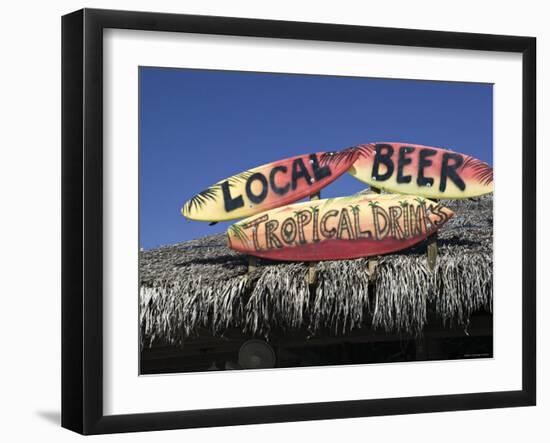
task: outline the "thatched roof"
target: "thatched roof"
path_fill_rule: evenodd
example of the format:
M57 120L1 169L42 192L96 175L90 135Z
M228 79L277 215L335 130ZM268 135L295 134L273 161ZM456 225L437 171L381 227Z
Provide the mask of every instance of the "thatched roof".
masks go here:
M426 324L429 311L433 313L446 324L466 325L472 313L481 310L491 312L493 283L492 244L493 196L486 196L475 200L441 201L455 212L455 216L439 231L439 254L435 268L430 270L427 264L425 243L405 251L379 257L378 264L371 276L368 271L368 259L321 262L315 265L316 284L309 284L307 263L291 263L259 261L257 269L248 274L248 257L227 248L225 234L214 235L191 241L140 252L140 317L143 346L155 343L178 345L204 327L215 335L221 335L230 328L240 329L244 334L267 336L275 332L304 328L312 334L341 334L357 328L371 327L393 332L418 334Z

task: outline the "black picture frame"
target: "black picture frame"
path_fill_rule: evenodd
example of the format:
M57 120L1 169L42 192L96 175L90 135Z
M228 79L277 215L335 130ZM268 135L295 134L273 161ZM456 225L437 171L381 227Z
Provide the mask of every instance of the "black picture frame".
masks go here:
M401 29L205 16L84 9L62 17L62 426L83 434L95 434L310 420L524 406L536 405L536 136L536 38L525 37ZM103 259L103 181L103 88L103 30L108 28L310 40L509 52L522 54L523 74L522 123L523 241L522 258L522 390L511 391L298 404L275 405L106 416L103 411L102 273Z

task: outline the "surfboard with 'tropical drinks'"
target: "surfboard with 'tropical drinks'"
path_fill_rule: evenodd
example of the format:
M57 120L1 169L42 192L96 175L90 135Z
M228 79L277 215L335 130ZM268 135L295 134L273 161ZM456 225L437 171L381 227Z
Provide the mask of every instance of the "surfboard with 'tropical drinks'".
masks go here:
M229 247L242 253L275 260L309 261L349 259L389 253L407 248L425 239L436 231L453 216L453 212L442 205L421 197L392 194L360 194L352 196L302 202L260 213L234 224L228 228L227 234Z

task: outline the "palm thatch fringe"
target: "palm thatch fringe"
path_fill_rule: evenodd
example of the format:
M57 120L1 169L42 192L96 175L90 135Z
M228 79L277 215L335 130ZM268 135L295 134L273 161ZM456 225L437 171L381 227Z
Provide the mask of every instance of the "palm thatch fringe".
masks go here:
M493 295L492 224L492 196L475 200L444 202L457 213L439 232L439 255L434 270L427 269L425 243L401 252L380 257L374 279L369 277L366 259L321 262L316 265L317 280L314 286L308 285L308 264L259 261L254 273L247 273L247 257L227 248L224 234L140 252L140 319L142 346L150 346L154 343L182 345L186 337L195 335L206 328L214 335L223 335L228 329L237 329L247 334L268 336L276 330L304 329L313 334L339 334L363 327L378 328L393 332L420 333L433 312L447 325L467 325L472 314L480 310L492 312Z
M306 328L314 335L322 330L329 330L336 334L342 334L361 327L382 328L386 331L419 334L426 323L428 303L433 303L436 312L446 324L453 323L466 327L473 312L480 310L492 312L492 262L490 254L441 257L433 272L427 268L425 257L415 255L382 257L376 271L376 281L371 281L367 272L367 260L357 260L319 263L317 270L318 282L312 295L306 279L307 267L300 263L263 267L252 277L247 274L212 284L204 284L200 278L141 288L140 321L145 347L158 340L171 344L180 344L200 328L208 328L216 335L222 335L228 328L239 328L248 334L268 336L273 328L291 329Z
M425 256L391 256L382 258L377 268L376 293L372 324L374 328L382 327L387 331L405 331L411 333L419 333L426 322L426 309L427 301L431 288L431 274L427 267Z
M301 264L292 263L279 266L267 267L262 270L258 279L254 284L254 288L245 308L244 331L254 334L261 334L267 336L273 327L284 328L301 328L304 324L304 314L308 309L310 293L306 278L307 268Z
M367 273L367 259L344 261L322 262L317 265L317 285L315 295L310 314L310 323L309 327L313 333L325 327L337 333L345 333L365 325L370 305L369 298L369 277Z
M435 305L436 312L442 319L445 324L455 321L459 325L466 326L472 313L479 310L492 312L493 292L493 267L492 254L486 253L455 255L446 254L439 260L433 274L433 282L434 288L430 299Z
M148 346L158 340L170 344L181 344L185 338L195 333L200 328L209 328L216 336L231 327L238 327L243 316L243 298L248 289L249 278L246 274L227 280L203 284L201 277L195 279L166 282L152 287L142 286L140 292L140 321L142 336L142 344Z

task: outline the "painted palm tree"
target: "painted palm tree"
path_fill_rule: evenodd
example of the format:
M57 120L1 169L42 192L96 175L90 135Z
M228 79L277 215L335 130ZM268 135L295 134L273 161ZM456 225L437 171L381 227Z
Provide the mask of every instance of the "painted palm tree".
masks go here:
M242 171L244 172L235 175L227 179L229 180L230 186L236 185L236 184L240 183L245 182L253 175L253 171Z
M202 191L193 197L185 203L184 208L184 212L190 213L194 210L199 210L206 205L209 200L215 202L218 197L218 192L221 188L216 184Z
M335 152L326 152L321 154L320 161L320 165L323 166L327 165L332 166L332 165L337 166L343 162L351 162L355 160L359 154L358 148L354 146Z
M223 182L227 181L230 188L232 188L239 184L245 182L254 173L250 171L246 171L219 182L200 192L185 203L184 208L184 212L190 213L194 210L200 210L210 201L215 202L221 195Z
M374 207L372 208L379 206L379 202L377 201L369 201L369 203L368 203L370 207Z
M229 227L229 231L232 234L244 244L248 243L248 237L241 226L239 224L235 224Z
M360 211L360 206L358 205L350 205L351 210L353 214L358 214Z

